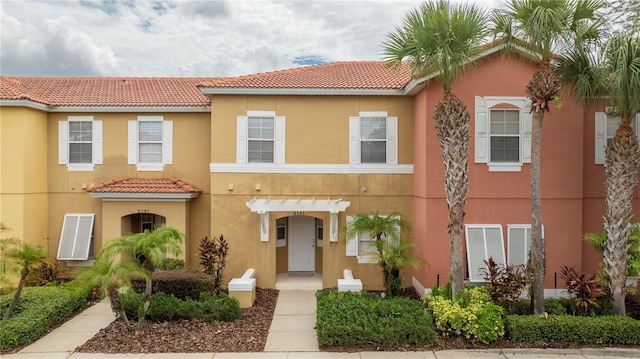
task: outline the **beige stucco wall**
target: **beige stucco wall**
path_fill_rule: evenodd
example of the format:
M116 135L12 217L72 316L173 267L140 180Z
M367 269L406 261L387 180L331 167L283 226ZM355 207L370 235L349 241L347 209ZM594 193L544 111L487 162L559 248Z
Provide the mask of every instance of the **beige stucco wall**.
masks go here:
M97 253L106 241L121 236L121 221L120 217L135 213L140 209L157 210L157 214L170 213L166 223L188 234L186 258L187 263L192 263L194 256L191 249L195 246L191 243L209 234L209 172L208 167L210 152L210 113L49 113L48 119L46 148L41 151L47 155L46 161L48 165L48 191L49 208L48 215L49 223L47 231L49 238L49 247L54 258L57 250L65 213L95 213L94 236L94 253ZM104 203L99 199L94 199L84 190L94 184L125 177L140 178L168 178L174 176L203 190L200 197L179 205L172 202L118 202ZM128 165L128 121L137 119L138 115L163 115L165 121L173 121L173 164L165 165L162 171L145 172L137 171L136 165ZM103 164L95 166L93 172L76 172L68 171L67 166L58 164L58 122L67 120L69 115L76 116L93 116L95 121L103 121Z
M412 130L413 112L412 98L396 96L373 96L369 97L357 96L235 96L217 95L212 97L211 158L213 163L236 163L236 116L246 116L247 111L275 111L277 116L286 116L286 138L285 151L287 164L347 164L349 160L349 116L358 116L360 111L386 111L389 116L398 116L398 164L411 164L413 140Z
M374 264L358 264L356 257L346 257L344 231L346 215L378 211L382 214L398 211L408 218L412 217L412 175L366 174L267 174L212 173L211 222L212 233L223 233L230 244L229 259L226 280L241 276L247 268L255 268L258 287L275 287L275 272L285 272L287 263L286 248L275 248L276 219L289 216L295 216L295 212L271 212L269 217L270 223L269 242L260 242L260 231L259 214L251 212L245 204L253 198L294 199L312 199L341 198L351 203L345 212L339 214L339 242L329 242L329 212L321 211L305 211L304 215L322 219L324 223L324 242L321 256L316 254L316 265L322 267L323 287L336 287L344 269L351 269L356 277L361 278L366 289L382 289L382 280L380 268ZM234 184L234 191L228 191L228 183ZM261 184L261 191L255 191L255 184ZM367 193L361 193L362 187L367 187ZM411 281L404 281L408 286Z
M47 212L48 208L47 187L47 114L41 111L20 107L0 107L0 221L13 230L5 235L16 237L32 245L46 249L48 237L47 228Z

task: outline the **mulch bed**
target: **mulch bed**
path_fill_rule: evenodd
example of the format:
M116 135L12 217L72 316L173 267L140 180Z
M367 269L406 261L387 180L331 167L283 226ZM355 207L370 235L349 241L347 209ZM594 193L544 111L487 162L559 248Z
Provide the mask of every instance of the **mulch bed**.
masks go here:
M106 328L102 329L99 333L83 345L77 348L77 352L100 353L159 353L184 352L263 352L278 296L278 290L257 288L256 293L256 301L252 308L243 309L240 317L234 321L221 323L184 320L165 322L148 322L143 326L139 327L134 325L133 331L128 331L121 321L116 321Z

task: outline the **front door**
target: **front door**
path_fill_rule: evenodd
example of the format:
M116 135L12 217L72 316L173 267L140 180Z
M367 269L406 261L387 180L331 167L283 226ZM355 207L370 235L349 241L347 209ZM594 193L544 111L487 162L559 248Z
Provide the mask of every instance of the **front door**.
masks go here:
M289 241L288 264L288 270L292 272L298 271L315 272L315 218L306 216L293 216L288 219L289 227Z

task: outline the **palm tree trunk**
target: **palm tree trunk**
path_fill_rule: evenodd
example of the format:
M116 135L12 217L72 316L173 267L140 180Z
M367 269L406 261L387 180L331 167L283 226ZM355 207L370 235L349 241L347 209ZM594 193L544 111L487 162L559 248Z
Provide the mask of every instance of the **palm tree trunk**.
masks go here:
M21 272L19 283L13 298L8 307L3 318L3 320L4 320L8 319L11 315L16 306L21 294L23 288L25 283L26 277L27 276L29 272L28 268L23 268Z
M532 225L530 259L530 270L533 275L532 290L531 297L534 314L542 314L544 310L544 248L542 240L541 221L541 205L540 182L541 148L542 127L544 111L537 111L533 113L532 126L531 167L531 215Z
M544 113L549 111L550 102L559 96L561 88L559 79L553 68L548 64L543 64L533 75L531 80L526 87L526 92L532 102L531 109L533 113L532 126L531 167L531 206L532 230L530 264L533 276L532 291L531 297L534 314L542 314L544 310L544 275L545 271L544 252L544 246L541 227L541 201L540 182L542 134L542 128Z
M154 269L152 262L146 257L143 263L143 267L148 275L145 281L145 289L143 310L138 322L141 326L143 324L150 305L150 301L152 294L152 277Z
M606 178L605 182L606 204L605 225L607 233L607 239L605 243L604 256L609 283L608 284L613 297L613 309L615 315L625 315L625 300L626 290L625 286L627 271L627 254L629 246L628 241L630 233L629 222L631 218L633 191L638 182L637 173L640 163L640 150L637 139L630 126L630 118L623 118L619 127L609 146L606 150L605 169Z
M463 234L464 210L469 186L468 171L469 139L469 113L465 104L450 92L445 92L444 97L433 110L437 134L441 148L445 170L445 190L449 213L450 257L452 292L454 299L456 295L464 290L464 277L463 264L464 260L463 241Z
M122 319L124 323L127 330L131 331L131 326L125 311L122 305L118 291L118 288L114 285L110 285L107 289L108 295L112 310L116 315Z

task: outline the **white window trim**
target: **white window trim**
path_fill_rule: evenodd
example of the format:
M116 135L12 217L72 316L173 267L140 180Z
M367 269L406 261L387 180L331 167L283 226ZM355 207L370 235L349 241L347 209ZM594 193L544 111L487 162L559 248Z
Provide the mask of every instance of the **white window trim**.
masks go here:
M316 244L318 248L322 248L323 247L324 239L324 221L321 219L316 218L315 223L316 221ZM323 233L323 237L321 240L318 235L319 231ZM322 225L319 224L322 223Z
M61 232L58 250L56 258L59 260L88 260L93 236L93 226L95 217L95 213L66 213L64 219L63 226ZM84 229L86 233L88 228L88 236L83 237L79 236L82 229L80 225L83 218L90 220L90 223L84 222L85 226L88 225L88 227ZM72 241L70 252L71 252L71 256L64 255L63 250L63 246L67 241ZM77 256L75 254L77 247L82 245L86 246L81 255ZM67 221L73 217L78 218L74 228L68 228L71 224ZM66 229L74 233L72 238L64 236Z
M270 166L274 164L279 165L285 165L285 152L286 116L276 116L276 111L247 111L246 116L237 116L236 147L236 164L247 164L258 167ZM260 163L248 162L248 118L253 116L260 117L274 117L274 128L275 132L274 137L274 163Z
M523 229L531 231L531 224L507 224L507 254L508 254L507 258L508 264L513 265L511 256L512 244L511 229ZM525 260L524 264L527 264L529 259L529 253L531 245L531 241L529 237L528 243L525 243L525 252L524 256ZM542 235L544 241L544 225L541 225ZM526 241L526 235L525 238Z
M504 243L504 238L502 229L502 225L498 224L466 224L465 227L465 234L467 261L467 265L469 273L469 282L485 282L484 278L475 278L475 273L473 268L471 268L469 237L469 229L483 229L483 246L485 251L483 260L488 260L489 258L487 250L488 246L487 247L486 229L498 229L500 233L501 258L493 258L496 263L502 264L506 263Z
M93 171L96 164L103 164L102 145L102 121L96 121L93 116L68 116L66 121L58 121L58 164L64 164L69 172L89 172ZM70 143L69 138L69 122L92 122L92 163L70 163L69 158L69 147Z
M276 247L285 247L287 242L287 234L288 220L285 216L285 218L282 218L276 219ZM280 239L278 237L278 229L280 228L284 228L284 238ZM284 225L278 225L278 220L280 220L281 219L285 220L284 221Z
M614 119L617 117L608 116L606 112L595 112L594 116L595 122L595 140L594 144L595 154L595 164L605 164L605 151L608 138L613 136L614 134L607 133L608 123L607 123L609 119ZM640 113L637 113L635 119L635 132L640 142Z
M136 120L132 120L128 122L128 164L135 164L138 171L163 171L165 164L172 164L173 153L172 149L173 135L173 121L164 120L164 116L138 116ZM139 158L138 125L139 121L153 121L162 122L162 159L161 163L140 163Z
M359 112L359 116L355 117L356 116L349 117L349 165L385 165L385 163L361 163L361 149L360 126L360 119L364 117L386 117L387 121L386 126L387 130L386 141L386 165L398 165L398 117L390 117L387 112L362 111L364 112Z
M490 172L520 172L524 163L531 163L531 158L532 116L530 112L531 102L528 98L524 97L496 96L484 96L486 97L475 96L475 163L486 163ZM490 112L491 108L499 104L508 104L516 107L520 112L520 161L510 163L498 162L490 163Z

